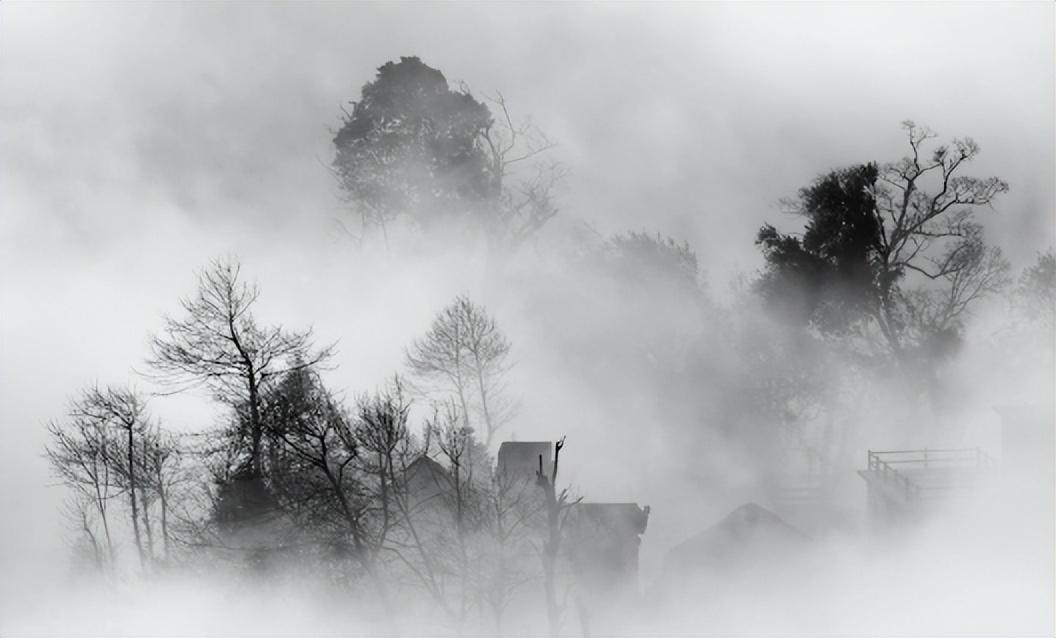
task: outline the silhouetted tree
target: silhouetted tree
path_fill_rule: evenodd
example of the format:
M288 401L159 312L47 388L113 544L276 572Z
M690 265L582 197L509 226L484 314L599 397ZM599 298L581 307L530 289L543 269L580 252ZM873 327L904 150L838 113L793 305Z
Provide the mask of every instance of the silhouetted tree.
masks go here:
M268 453L268 474L281 507L292 515L314 539L342 555L351 557L376 584L380 583L376 564L387 529L379 529L371 522L372 498L360 469L363 461L354 418L323 384L317 373L309 368L296 368L286 373L280 382L266 394L263 414Z
M798 199L787 203L792 211L808 218L803 235L782 234L768 224L758 232L757 241L767 261L767 270L758 284L761 293L828 334L860 334L876 327L887 354L902 367L926 368L928 362L949 354L959 341L964 318L972 303L1004 286L1009 268L997 247L988 247L974 218L976 208L990 205L1008 186L996 177L982 179L960 175L963 166L980 152L975 142L967 138L936 147L926 156L924 145L936 134L906 121L911 154L897 162L881 166L868 164L831 172L800 191Z
M370 540L376 552L384 552L410 571L434 601L450 615L452 610L447 607L439 558L430 548L428 539L424 536L419 515L423 505L408 489L409 467L424 453L417 439L410 431L408 423L410 402L405 396L402 379L394 377L391 383L373 394L362 395L357 401L355 412L355 438L359 451L358 468L370 499Z
M260 414L262 391L273 379L291 370L316 366L331 356L331 346L312 352L312 331L293 332L277 327L260 327L252 316L252 308L259 295L257 287L240 280L241 266L235 259L215 259L209 268L199 273L197 297L181 301L186 316L180 319L166 318L164 332L151 340L152 355L148 362L155 372L154 378L174 392L201 385L208 388L217 400L237 410L245 410L245 418L241 420L248 430L249 450L243 469L258 477L262 469L261 446L263 428Z
M96 422L115 432L113 445L108 446L113 477L116 485L126 493L129 501L130 521L141 566L145 568L151 553L143 546L145 529L141 529L141 516L147 516L143 503L145 487L142 482L143 453L149 426L145 403L135 392L125 388L105 388L91 387L83 392L71 411L72 416Z
M465 88L452 90L443 74L415 57L402 57L398 63L390 62L380 67L374 81L367 83L334 139L336 154L333 167L348 200L358 210L363 231L377 226L387 238L390 223L405 218L424 230L467 221L484 231L492 240L515 247L556 213L550 193L563 172L557 167L536 167L536 174L512 187L504 182L514 166L550 148L550 144L531 124L515 125L500 93L493 101L502 113L497 121L486 104L475 99Z
M50 421L47 426L49 440L45 447L45 455L55 476L90 503L102 527L106 550L106 564L111 570L116 560L109 513L109 504L113 494L114 481L111 465L114 455L110 448L115 445L108 423L82 416L76 401L71 405L69 422ZM77 521L91 535L89 517L78 500L70 509L76 515Z
M120 495L127 497L129 521L141 567L145 567L155 559L151 507L162 491L159 482L171 479L167 461L176 451L167 441L163 452L163 436L159 426L148 418L145 399L129 388L90 386L70 403L67 424L52 422L48 427L51 440L46 447L46 454L58 476L69 486L89 498L102 523L110 565L115 559L107 502L110 498ZM71 510L80 514L82 528L89 525L88 510L76 506ZM167 534L167 511L162 507L163 534Z
M144 508L149 507L149 501L156 501L160 518L159 523L162 542L162 555L167 562L172 556L173 533L171 523L174 505L180 496L179 490L187 479L183 471L184 451L175 436L163 430L156 421L148 424L141 442L142 452L142 483L144 496Z

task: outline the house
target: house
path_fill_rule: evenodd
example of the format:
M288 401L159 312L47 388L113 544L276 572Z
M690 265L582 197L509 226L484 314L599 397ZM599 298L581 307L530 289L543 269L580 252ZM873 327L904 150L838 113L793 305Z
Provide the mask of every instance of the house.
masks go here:
M650 511L649 506L640 507L635 503L615 503L581 502L572 510L569 522L569 553L575 575L580 584L595 595L611 599L638 595L639 546L647 525Z

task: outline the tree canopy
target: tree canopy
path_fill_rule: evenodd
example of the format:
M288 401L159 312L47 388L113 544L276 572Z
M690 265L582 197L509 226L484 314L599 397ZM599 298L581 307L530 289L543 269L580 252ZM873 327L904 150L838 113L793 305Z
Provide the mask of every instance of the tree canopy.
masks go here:
M402 57L399 63L389 62L379 68L376 79L363 87L362 97L335 137L336 156L334 164L345 192L362 208L367 219L382 226L401 214L412 215L417 223L428 226L465 211L495 197L499 185L498 176L491 173L488 159L480 143L482 135L493 123L489 108L466 91L451 90L443 74L414 57Z
M494 243L519 244L557 213L550 192L562 173L557 167L537 166L534 174L513 184L507 183L514 166L538 155L552 146L531 123L515 123L501 94L488 100L500 111L497 120L488 105L478 100L465 88L452 89L442 72L429 66L416 57L401 57L400 62L388 62L379 68L376 78L362 87L362 93L334 138L335 156L333 167L348 201L359 214L363 229L379 228L387 239L390 225L401 220L425 232L453 225L482 231Z
M756 242L767 260L767 269L756 285L763 296L825 333L868 335L875 328L885 351L899 364L920 364L948 354L958 344L966 312L975 301L1007 284L1008 265L999 249L985 244L981 227L973 218L978 207L989 207L1008 186L997 177L979 178L960 175L964 165L979 154L979 146L967 137L925 152L925 144L936 135L930 130L905 121L911 154L898 161L880 166L870 163L830 172L799 192L798 198L787 203L793 212L808 218L802 235L781 233L768 223L759 230Z
M185 315L182 319L166 318L163 334L154 336L151 342L152 355L148 361L156 380L175 391L200 386L206 386L217 400L239 411L245 410L250 446L246 467L259 477L261 471L260 448L263 428L260 416L262 391L273 379L292 369L311 367L325 361L332 352L331 346L312 353L312 331L292 332L279 327L260 327L251 312L259 294L257 287L240 279L241 267L237 260L225 258L214 260L210 267L199 273L197 297L181 302Z
M1044 322L1051 330L1056 316L1056 259L1056 252L1051 248L1046 251L1038 254L1035 262L1030 266L1024 269L1017 281L1015 292L1015 303L1028 320Z
M440 393L446 398L455 402L466 426L478 425L486 445L490 445L496 432L512 418L515 407L504 396L506 375L510 368L509 356L511 344L486 309L465 296L461 295L437 314L425 336L414 341L406 353L406 362L423 392Z

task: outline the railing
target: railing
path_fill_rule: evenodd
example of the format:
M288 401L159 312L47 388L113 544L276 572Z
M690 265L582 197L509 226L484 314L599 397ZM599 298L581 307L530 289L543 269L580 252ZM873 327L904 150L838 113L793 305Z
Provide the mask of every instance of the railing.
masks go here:
M912 479L907 473L911 471L925 476L929 473L936 474L933 470L982 470L993 466L993 460L979 448L945 449L932 449L926 448L916 450L868 451L868 470L873 473L881 480L896 486L904 491L907 500L920 498L922 491L946 491L966 486L948 483L943 483L936 485L924 485Z

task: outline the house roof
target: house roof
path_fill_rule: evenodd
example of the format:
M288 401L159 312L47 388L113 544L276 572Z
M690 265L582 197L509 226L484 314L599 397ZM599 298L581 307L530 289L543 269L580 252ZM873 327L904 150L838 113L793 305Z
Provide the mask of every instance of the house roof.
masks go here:
M419 476L441 478L445 481L449 480L450 476L447 470L440 463L424 454L422 454L408 465L405 471L408 479Z

